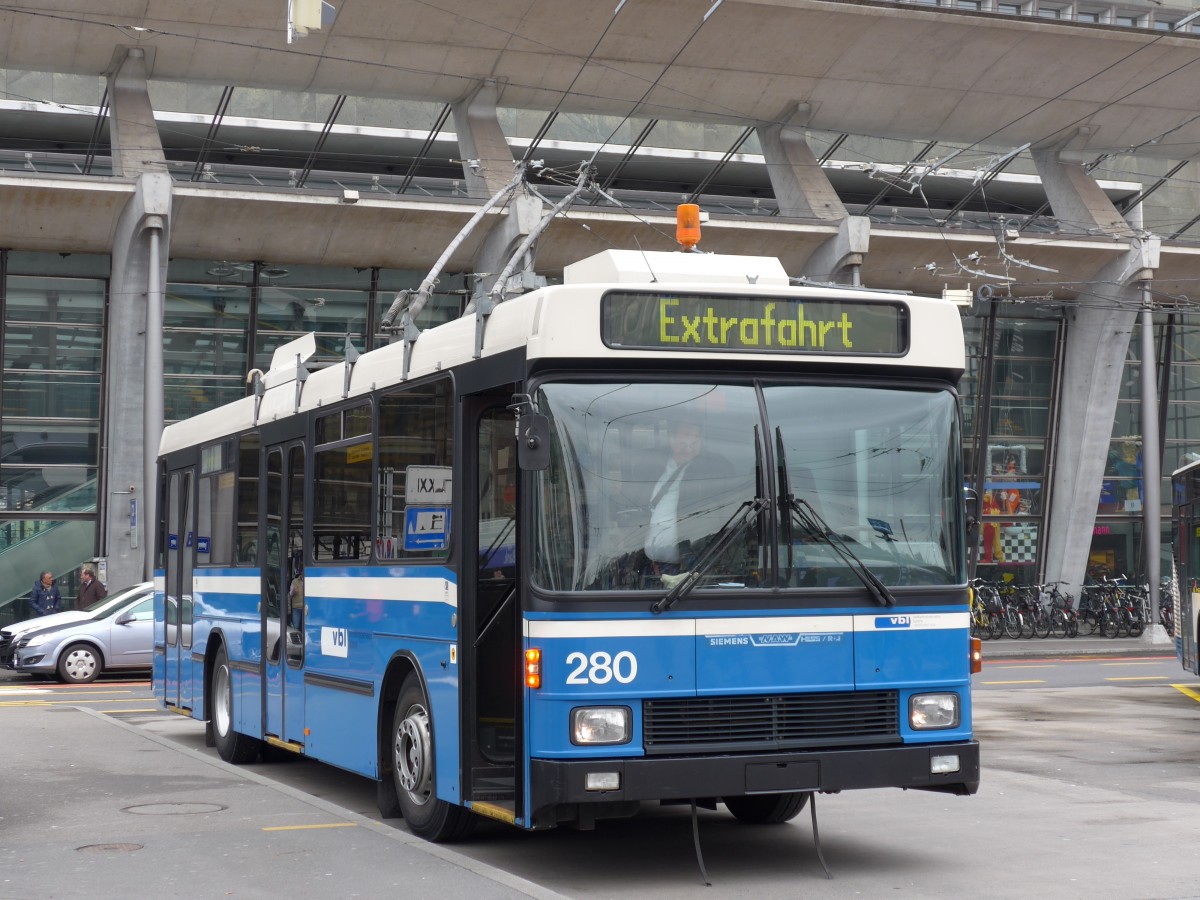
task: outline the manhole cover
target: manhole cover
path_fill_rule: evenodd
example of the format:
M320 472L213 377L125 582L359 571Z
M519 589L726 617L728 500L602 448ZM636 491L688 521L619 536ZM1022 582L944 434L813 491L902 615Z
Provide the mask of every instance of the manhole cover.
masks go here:
M76 848L79 852L97 853L116 852L131 852L143 849L143 845L132 843L106 843L102 844L87 845Z
M141 815L186 815L212 813L222 811L227 808L223 805L208 803L158 803L133 806L124 808L125 812Z

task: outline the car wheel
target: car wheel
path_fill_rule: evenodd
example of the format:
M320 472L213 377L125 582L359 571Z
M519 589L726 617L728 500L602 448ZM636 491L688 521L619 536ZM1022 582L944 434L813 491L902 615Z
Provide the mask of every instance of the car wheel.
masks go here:
M93 682L101 673L103 666L101 654L94 646L84 643L69 645L60 655L57 667L57 671L61 680L68 683L81 684Z

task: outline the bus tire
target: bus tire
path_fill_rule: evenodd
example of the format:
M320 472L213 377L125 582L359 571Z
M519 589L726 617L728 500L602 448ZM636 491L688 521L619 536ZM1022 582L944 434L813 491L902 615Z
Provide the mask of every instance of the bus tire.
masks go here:
M801 812L808 802L811 792L800 792L796 793L753 795L723 798L723 801L731 814L741 822L749 824L779 824L789 821Z
M234 728L232 678L226 650L222 645L217 651L209 681L209 693L212 705L211 710L214 740L219 754L224 761L234 764L243 764L251 762L260 754L261 741L237 732Z
M403 683L396 705L389 744L391 756L391 771L400 812L414 835L433 842L452 842L466 837L474 827L475 817L466 809L437 798L434 762L434 729L429 703L416 675L411 673Z

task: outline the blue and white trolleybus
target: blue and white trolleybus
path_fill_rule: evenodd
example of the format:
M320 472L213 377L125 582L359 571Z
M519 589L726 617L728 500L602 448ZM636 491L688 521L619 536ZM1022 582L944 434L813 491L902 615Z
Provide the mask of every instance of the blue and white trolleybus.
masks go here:
M537 289L341 363L309 372L312 335L280 348L248 397L166 428L161 442L154 687L163 705L202 721L224 760L245 763L270 744L376 780L380 808L431 841L461 838L480 814L533 830L631 815L646 801L721 804L743 822L780 822L795 816L814 793L890 787L972 794L979 781L978 745L972 738L970 650L958 382L964 368L963 334L957 307L940 299L854 289L795 286L773 258L610 250L566 267L562 283Z

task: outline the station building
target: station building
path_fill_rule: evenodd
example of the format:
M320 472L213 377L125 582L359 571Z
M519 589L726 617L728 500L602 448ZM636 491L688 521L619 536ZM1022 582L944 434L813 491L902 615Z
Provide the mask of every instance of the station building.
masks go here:
M1200 18L1170 3L778 0L657 0L601 5L565 0L311 2L278 0L198 3L59 0L0 9L0 422L0 624L20 617L37 573L52 569L71 598L81 563L96 562L111 589L142 580L148 559L146 450L157 384L167 423L246 395L248 371L267 368L274 348L312 330L322 366L393 339L386 315L399 291L416 288L465 223L520 170L523 186L452 252L420 327L459 315L530 228L584 174L590 186L539 239L526 276L556 280L565 264L610 247L673 248L675 204L696 201L706 214L702 251L778 256L793 279L953 296L961 305L970 361L961 387L966 473L983 500L978 573L1029 582L1061 580L1076 589L1091 575L1143 573L1143 432L1152 427L1164 474L1200 452L1200 337L1192 298L1200 288L1200 99L1189 83L1200 58ZM147 374L147 306L162 309L162 365ZM1156 406L1143 404L1142 327L1151 322ZM1160 523L1166 547L1170 493L1162 481Z

